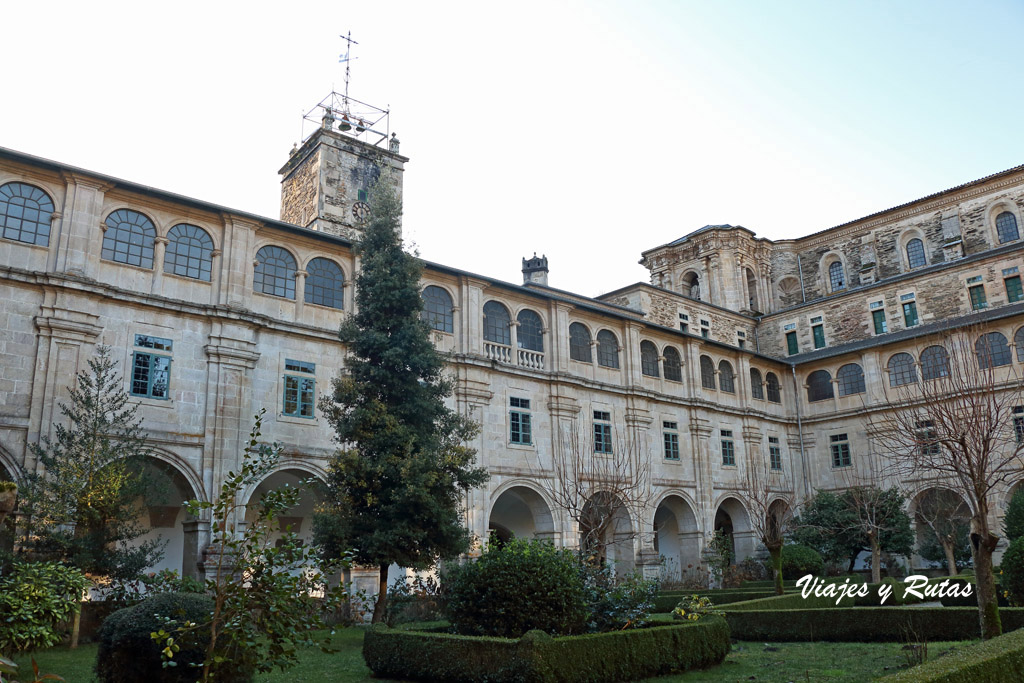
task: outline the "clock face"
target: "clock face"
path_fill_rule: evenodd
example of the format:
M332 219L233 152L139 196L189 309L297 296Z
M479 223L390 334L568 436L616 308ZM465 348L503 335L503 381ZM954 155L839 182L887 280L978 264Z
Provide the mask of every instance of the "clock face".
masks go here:
M352 213L357 222L362 223L368 218L369 212L369 206L366 202L358 201L352 205Z

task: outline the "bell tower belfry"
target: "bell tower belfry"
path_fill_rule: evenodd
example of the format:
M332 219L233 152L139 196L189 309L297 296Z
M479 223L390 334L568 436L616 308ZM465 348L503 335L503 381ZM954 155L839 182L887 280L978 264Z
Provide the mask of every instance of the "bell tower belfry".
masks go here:
M346 64L345 93L332 92L303 116L303 141L292 149L287 162L278 172L282 177L281 221L352 239L356 239L368 214L370 190L382 172L389 173L396 192L401 196L404 165L409 159L399 154L399 139L389 128L389 111L348 97L349 53L347 49L340 59ZM354 41L343 36L351 46Z

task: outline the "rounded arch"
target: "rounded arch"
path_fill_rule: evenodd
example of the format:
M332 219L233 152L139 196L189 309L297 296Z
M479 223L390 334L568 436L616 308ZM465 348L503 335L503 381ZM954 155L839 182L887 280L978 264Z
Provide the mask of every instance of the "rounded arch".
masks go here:
M619 347L618 338L612 330L602 329L597 334L597 348L598 364L603 367L615 369L619 369Z
M612 493L604 490L598 490L591 493L583 507L579 522L581 548L588 553L593 553L598 560L605 561L612 566L616 574L626 574L635 567L634 522L627 508L619 498Z
M735 377L732 365L729 361L723 359L719 362L718 367L719 388L722 392L729 393L735 393Z
M699 359L699 365L702 388L711 389L716 389L715 378L715 368L712 359L706 355L701 355Z
M174 452L160 447L148 446L148 453L151 457L170 467L181 476L191 489L192 497L198 500L206 502L209 500L202 478L199 474L186 459Z
M695 300L702 300L701 281L701 276L697 271L692 269L685 272L680 280L680 292L688 298Z
M592 363L592 335L589 326L579 321L575 321L570 324L568 329L569 333L570 359L576 361L587 363Z
M677 382L682 382L682 359L680 353L674 346L666 345L662 352L665 379Z
M836 377L840 397L858 394L865 393L866 389L865 378L862 367L857 363L849 363L842 366L837 370Z
M732 562L737 563L751 555L755 551L749 513L746 506L735 494L727 493L722 495L713 508L715 512L713 522L714 531L719 532L730 538L732 549Z
M544 492L538 489L534 483L524 479L516 479L502 484L491 494L488 512L488 530L507 531L511 537L554 541L556 532L553 506ZM509 540L498 533L502 541Z
M35 185L18 181L12 181L0 185L0 234L3 238L44 247L49 245L50 230L55 206L53 198L47 191Z
M781 403L781 385L777 375L773 372L767 372L765 378L765 389L766 387L767 401L775 403Z
M533 309L524 307L519 309L516 315L516 320L518 325L517 334L517 343L520 348L541 353L544 351L544 331L545 327L543 317Z
M794 304L799 302L801 298L801 290L800 283L797 277L791 276L787 276L780 279L777 286L781 301L783 307Z
M454 299L450 290L445 286L430 284L423 288L421 295L424 305L422 317L432 329L441 332L454 333Z
M344 288L346 281L345 273L341 265L331 259L323 257L317 257L308 261L305 269L306 273L303 296L305 303L324 306L340 310L344 310Z
M258 482L250 486L242 500L246 510L246 521L252 521L257 513L257 505L265 493L283 486L300 487L311 474L315 475L317 468L309 463L288 457ZM316 487L303 487L297 504L277 519L279 527L271 530L270 539L271 543L279 543L283 535L289 530L295 533L304 544L312 541L312 519L319 496Z
M683 492L674 490L662 494L654 508L652 524L654 550L660 555L663 577L670 580L680 580L695 566L700 565L700 531L693 503Z
M751 398L759 400L764 400L764 390L762 374L758 368L751 367L749 371L750 378Z
M10 453L0 444L0 480L4 480L5 474L8 481L13 481L18 482L21 468Z
M809 373L806 384L807 390L807 398L808 402L813 402L825 400L833 398L834 394L831 375L826 369L820 369Z
M900 234L898 242L900 254L900 263L903 271L911 270L928 265L930 261L927 251L927 240L923 232L917 228L907 228Z
M990 235L991 245L996 246L1014 241L1019 239L1022 222L1020 207L1014 202L1008 199L997 199L986 208L986 224Z
M1001 332L993 331L979 336L975 343L975 352L979 369L985 369L1009 365L1012 361L1012 355L1006 337Z
M1017 351L1017 362L1024 362L1024 326L1023 326L1017 330L1014 336L1014 341Z
M759 303L757 283L757 279L752 269L748 267L744 267L745 282L747 290L748 303L750 311L761 311Z
M821 258L819 264L819 271L822 285L821 292L830 293L844 290L849 287L848 276L848 270L845 256L839 251L832 250L825 253Z
M930 545L932 549L928 557L920 557L919 561L933 562L949 568L951 573L956 573L957 563L963 563L965 558L971 556L967 538L972 511L969 502L951 487L933 482L927 482L915 486L908 497L907 509L915 536L915 547L919 550Z
M507 306L500 302L492 299L487 301L483 307L484 339L489 342L511 346L511 334L510 329L511 315Z
M913 356L905 352L900 352L891 356L886 365L887 370L889 377L889 383L890 387L897 387L902 385L918 383L916 365Z
M950 372L948 351L942 345L932 345L922 350L919 358L920 362L922 378L925 380L933 380L948 376Z
M659 356L657 348L653 342L645 339L640 342L641 370L643 375L657 378L660 377L658 360Z
M207 282L211 282L214 243L208 231L197 225L182 222L174 225L167 231L164 261L164 272L183 277L187 277Z
M736 493L730 492L719 494L718 499L713 506L716 511L716 517L719 512L724 512L732 518L733 527L735 531L749 531L752 529L748 509L745 503L740 499Z
M157 234L155 223L149 215L134 209L118 208L106 214L103 223L103 235L101 249L101 259L150 269L154 268L155 241Z
M291 250L276 243L270 243L260 247L256 253L254 261L254 271L253 290L260 293L292 300L296 298L295 286L298 261L295 254Z

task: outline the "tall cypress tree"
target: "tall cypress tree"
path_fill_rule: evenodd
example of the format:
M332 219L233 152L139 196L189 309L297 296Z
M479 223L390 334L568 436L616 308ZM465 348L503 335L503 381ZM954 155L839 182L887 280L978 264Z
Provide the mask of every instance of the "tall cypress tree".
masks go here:
M351 548L356 564L380 567L380 584L372 621L382 621L386 607L388 567L393 564L416 569L432 568L439 559L451 559L468 550L470 536L461 515L463 493L486 482L487 474L475 466L475 450L465 444L478 433L478 424L444 405L453 390L452 381L443 374L445 357L432 346L428 326L421 318L422 304L419 283L422 267L418 259L402 250L400 235L401 204L384 172L371 192L369 219L356 249L362 264L356 279L357 312L343 323L338 336L348 349L345 368L333 383L333 395L322 398L320 407L333 427L340 447L330 463L325 499L314 521L315 537L329 555L337 556Z

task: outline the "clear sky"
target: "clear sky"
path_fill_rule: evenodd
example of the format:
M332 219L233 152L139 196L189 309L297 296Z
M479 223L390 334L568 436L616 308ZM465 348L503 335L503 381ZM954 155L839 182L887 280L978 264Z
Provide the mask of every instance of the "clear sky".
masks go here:
M726 2L348 2L60 2L8 3L2 11L0 145L257 214L279 216L279 169L301 133L301 115L343 82L341 33L353 32L351 96L392 109L391 124L410 160L405 175L405 233L425 258L512 282L520 282L521 257L543 252L550 258L550 285L593 296L648 277L639 253L710 223L740 224L774 240L821 230L1024 162L1022 54L1024 2Z

